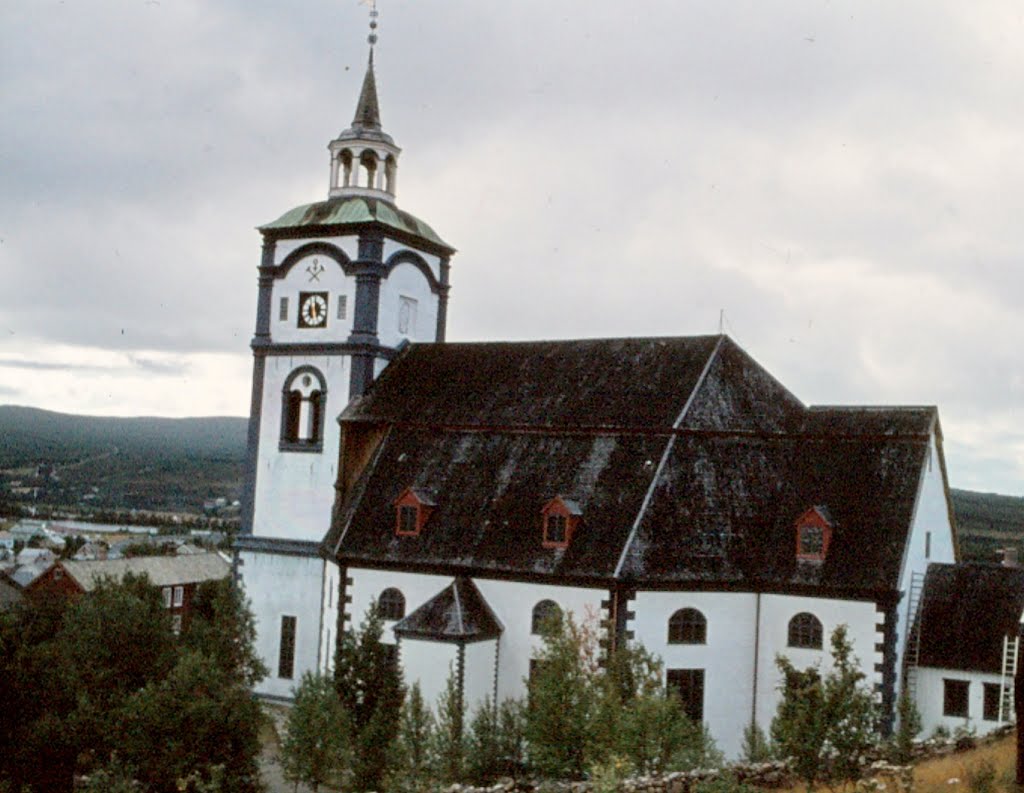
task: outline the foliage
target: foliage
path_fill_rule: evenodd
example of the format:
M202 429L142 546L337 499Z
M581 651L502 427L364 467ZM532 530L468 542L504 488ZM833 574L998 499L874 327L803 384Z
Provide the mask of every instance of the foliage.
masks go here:
M388 789L402 793L424 793L433 788L436 777L436 765L433 751L435 742L435 724L434 719L422 696L418 681L411 686L403 704L400 716L398 733L394 746L394 758L391 764L392 772Z
M223 668L231 670L241 678L250 689L269 672L254 649L256 634L254 618L242 591L228 579L203 582L197 588L192 599L192 612L181 637L182 643L211 655Z
M525 767L526 748L525 735L525 707L521 700L507 699L497 706L488 697L478 706L471 721L466 742L467 777L470 782L477 785L490 785L502 777L516 778L522 775Z
M445 689L437 704L437 728L435 732L436 755L438 776L441 781L450 783L460 781L466 757L466 745L463 727L465 718L465 708L456 671L450 667Z
M185 778L195 771L212 774L214 766L224 766L224 792L241 793L258 789L259 775L256 759L259 751L259 729L263 714L245 684L211 657L195 650L185 649L168 676L152 682L130 697L123 710L120 743L125 759L139 769L139 778L152 793L174 793L177 789L176 780Z
M135 778L134 770L130 766L126 766L115 754L108 763L92 771L88 776L76 789L76 793L140 793L141 785Z
M998 790L996 766L990 759L984 759L966 769L965 774L968 789L973 793L994 793Z
M391 746L397 735L403 696L401 672L392 648L382 643L383 623L375 605L372 605L357 631L343 633L340 638L335 667L335 688L353 722L355 755L352 786L356 790L380 790L386 774Z
M738 780L735 774L727 773L723 773L714 778L701 781L695 784L692 789L692 793L758 793L759 789Z
M60 550L59 559L71 559L86 543L86 539L79 535L74 535L65 538L65 546Z
M741 758L744 763L761 763L774 759L774 751L768 738L759 725L750 723L744 730L741 752Z
M259 748L254 732L258 724L258 710L236 670L222 668L210 656L177 643L159 591L144 577L128 577L123 582L103 581L89 594L71 600L58 596L30 597L0 618L0 708L0 777L9 780L15 790L27 785L36 790L70 790L73 773L100 773L114 779L129 765L137 769L174 768L182 773L165 777L162 789L210 762L222 762L241 780ZM112 757L116 748L126 765L120 768ZM226 790L250 790L243 783Z
M594 793L618 793L621 783L636 771L626 758L613 754L603 761L594 762L590 767L589 774Z
M536 661L536 671L529 683L529 703L526 715L526 735L531 763L541 775L554 778L580 778L586 766L586 750L589 739L589 729L596 702L593 680L597 668L595 643L587 641L587 633L570 614L545 626L542 634L543 644Z
M921 718L914 701L910 698L908 690L904 687L897 703L897 728L892 741L892 760L899 764L909 763L913 756L913 746L914 739L920 732L922 728Z
M320 785L346 775L352 764L351 726L349 718L334 689L332 681L319 673L305 672L295 693L295 701L288 715L285 737L281 749L281 765L286 780L307 784L316 792Z
M782 755L792 758L794 771L811 789L815 780L831 784L856 779L859 775L860 757L875 741L876 708L873 697L863 684L864 678L847 635L846 626L840 625L831 634L832 669L823 677L816 667L798 671L783 655L776 658L776 664L784 676L780 689L783 696L776 716L772 723L772 737Z

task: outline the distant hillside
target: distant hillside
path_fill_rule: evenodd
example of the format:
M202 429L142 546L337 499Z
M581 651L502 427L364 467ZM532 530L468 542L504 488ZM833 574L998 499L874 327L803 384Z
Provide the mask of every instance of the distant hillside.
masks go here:
M951 493L959 530L959 537L963 558L987 561L996 561L998 549L1012 545L1021 548L1024 541L1024 498L953 489Z
M200 511L205 500L221 497L231 501L240 497L246 438L247 418L231 417L173 419L148 417L120 418L77 416L18 406L0 405L0 469L6 490L19 500L56 505L75 505L103 508Z

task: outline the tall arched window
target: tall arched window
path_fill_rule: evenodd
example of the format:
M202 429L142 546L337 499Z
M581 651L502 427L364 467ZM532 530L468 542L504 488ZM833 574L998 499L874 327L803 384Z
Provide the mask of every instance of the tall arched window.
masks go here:
M378 611L381 618L385 620L397 620L402 619L405 615L405 599L402 593L396 588L388 588L381 593L378 599Z
M812 614L804 612L796 615L790 620L788 628L788 646L796 648L821 649L823 632L820 620Z
M550 625L561 618L561 609L553 600L542 600L536 604L532 612L531 627L531 633L536 635L540 634Z
M686 608L676 611L670 618L668 624L668 644L706 644L707 621L703 614L698 610L691 608Z
M322 449L326 387L325 381L321 373L313 367L305 366L297 369L288 376L283 389L280 449L284 451L311 451L318 452Z

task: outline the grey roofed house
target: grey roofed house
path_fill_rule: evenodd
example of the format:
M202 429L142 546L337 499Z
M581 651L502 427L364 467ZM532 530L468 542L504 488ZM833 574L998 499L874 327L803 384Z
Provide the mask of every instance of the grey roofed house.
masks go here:
M1020 632L1024 606L1024 569L992 563L971 562L958 564L931 564L928 568L922 593L922 608L920 618L920 665L944 669L983 672L1002 674L1004 636L1015 637Z
M128 574L147 575L152 584L159 587L196 583L227 578L230 573L230 563L217 552L182 556L154 556L88 561L65 561L61 564L69 576L86 592L92 591L104 577L119 580Z
M727 336L546 342L409 345L370 388L342 413L343 453L362 437L381 439L357 481L342 483L344 500L324 541L324 550L344 564L457 575L495 575L565 583L625 583L637 587L738 588L852 596L894 595L932 432L942 439L935 408L806 407ZM554 554L529 538L544 505L555 496L575 502L580 514L579 528L567 548ZM833 520L830 552L821 564L801 564L793 552L794 521L815 505ZM409 488L430 493L434 502L419 542L406 544L394 531L394 500Z

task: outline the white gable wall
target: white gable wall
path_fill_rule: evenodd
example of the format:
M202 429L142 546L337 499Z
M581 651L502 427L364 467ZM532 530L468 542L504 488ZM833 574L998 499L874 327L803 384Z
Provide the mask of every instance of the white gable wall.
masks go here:
M404 340L429 342L436 341L438 306L438 296L432 292L427 278L419 268L409 263L402 263L393 268L386 278L381 281L378 320L378 337L382 345L396 346ZM415 301L415 310L410 317L410 323L406 332L402 333L399 326L401 302L403 298L410 298Z

